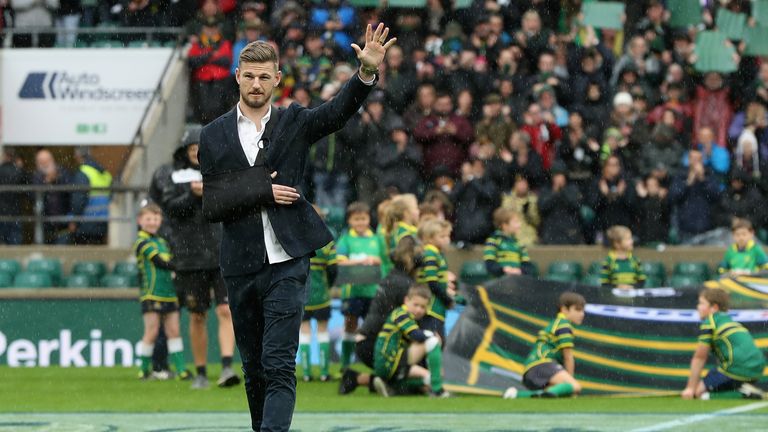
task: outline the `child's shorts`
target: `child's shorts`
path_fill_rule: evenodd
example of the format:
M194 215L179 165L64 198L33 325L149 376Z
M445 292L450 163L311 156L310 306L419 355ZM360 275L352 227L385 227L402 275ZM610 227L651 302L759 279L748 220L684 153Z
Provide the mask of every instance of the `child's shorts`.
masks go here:
M736 380L724 374L715 368L712 368L703 379L703 382L708 392L718 392L736 390L745 382Z
M318 309L308 310L305 309L303 314L302 321L308 321L312 319L319 321L329 321L331 314L331 309L330 305L325 307L322 307Z
M362 317L363 318L367 315L372 299L370 298L352 297L354 298L343 299L341 310L343 315L348 316Z
M376 359L374 371L377 376L384 379L389 382L396 382L407 378L410 370L410 366L408 363L408 355L407 350L403 350L403 352L400 356L397 362L383 361L380 359Z
M523 383L529 390L539 390L547 387L552 377L564 369L559 363L553 361L540 364L533 367L526 372L523 377Z
M152 312L160 314L165 314L173 312L179 311L179 306L178 301L174 301L170 302L151 300L142 300L141 303L141 308L142 314Z

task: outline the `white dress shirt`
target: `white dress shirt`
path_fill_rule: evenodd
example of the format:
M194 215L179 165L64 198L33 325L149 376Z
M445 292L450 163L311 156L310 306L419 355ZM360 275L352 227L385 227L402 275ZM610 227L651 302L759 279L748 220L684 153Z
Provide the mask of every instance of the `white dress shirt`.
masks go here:
M266 115L261 120L260 128L252 121L243 115L238 102L237 107L237 124L238 134L242 148L250 165L253 166L260 149L259 145L266 125L270 118L271 114L271 105ZM269 220L266 209L262 209L261 214L264 231L264 240L269 263L274 264L287 261L293 259L284 249L280 243Z
M238 102L237 107L237 124L238 134L242 148L250 165L253 166L260 149L260 144L265 127L271 116L271 104L267 113L261 120L260 128L252 121L243 115ZM280 243L269 220L266 210L262 210L261 213L264 230L264 238L267 255L269 263L273 264L287 261L293 258L284 249ZM361 80L364 84L370 86L374 84L375 80L375 76L367 81Z

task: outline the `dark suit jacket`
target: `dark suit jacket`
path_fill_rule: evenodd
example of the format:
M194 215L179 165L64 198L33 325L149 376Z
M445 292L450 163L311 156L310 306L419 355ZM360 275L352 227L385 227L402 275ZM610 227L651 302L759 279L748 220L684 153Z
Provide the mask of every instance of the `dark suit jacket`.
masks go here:
M223 219L223 232L220 253L220 265L224 276L243 275L259 271L265 263L266 254L260 211L265 208L278 240L288 254L297 258L310 254L329 243L333 238L322 220L303 196L291 205L275 205L271 196L258 199L259 205L253 207L252 211L240 212L231 218ZM278 173L273 182L277 184L295 186L300 184L307 162L310 145L324 136L340 129L359 108L373 87L363 84L356 73L343 87L335 98L313 109L307 109L295 103L281 111L278 120L274 106L270 122L277 121L272 127L265 128L265 134L270 133L269 144L266 148L266 169ZM242 149L237 130L237 113L235 108L204 127L200 135L199 158L204 184L203 194L204 208L206 199L213 199L208 183L218 175L246 169L250 166ZM264 187L251 188L234 180L232 187L242 191L243 197L264 192Z

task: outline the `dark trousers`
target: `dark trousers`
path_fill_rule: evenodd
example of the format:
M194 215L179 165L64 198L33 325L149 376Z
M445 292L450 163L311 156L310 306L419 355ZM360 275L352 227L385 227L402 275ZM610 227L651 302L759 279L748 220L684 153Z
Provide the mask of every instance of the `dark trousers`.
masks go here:
M256 273L241 276L225 277L234 327L236 341L243 363L245 386L254 431L289 431L296 398L295 362L305 294L305 284L309 270L309 256L275 264L267 264Z

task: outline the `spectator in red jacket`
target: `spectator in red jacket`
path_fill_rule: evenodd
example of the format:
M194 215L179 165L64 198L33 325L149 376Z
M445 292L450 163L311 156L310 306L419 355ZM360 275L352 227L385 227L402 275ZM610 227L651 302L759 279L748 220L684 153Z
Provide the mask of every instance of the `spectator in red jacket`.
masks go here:
M557 143L562 137L562 131L555 123L554 117L549 113L542 114L541 107L536 103L532 103L528 108L524 116L524 125L521 129L531 137L531 147L535 152L541 156L544 169L549 170L555 158L555 151Z
M705 127L709 127L714 132L716 143L721 147L726 147L727 141L727 133L733 114L733 107L730 101L730 91L729 87L724 85L724 80L721 74L714 72L708 72L704 77L703 86L697 87L694 105L694 131L698 131Z
M454 113L452 97L446 93L440 93L436 98L432 112L418 123L413 134L416 140L424 146L424 160L425 176L430 179L435 169L440 166L446 167L452 175L457 176L463 163L467 158L468 148L474 137L474 132L472 126L467 119Z
M231 98L221 96L231 94L229 69L232 61L232 45L230 41L223 38L219 19L210 16L205 22L197 41L192 44L188 56L188 60L191 71L190 94L196 121L202 124L206 124L226 112L230 107Z

